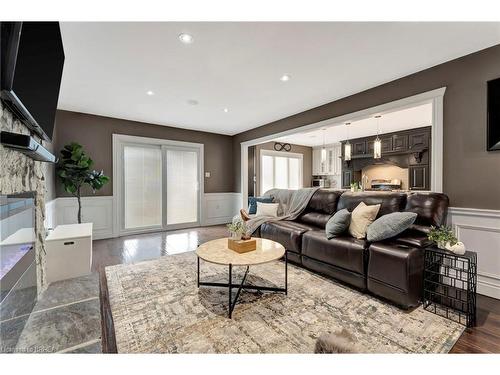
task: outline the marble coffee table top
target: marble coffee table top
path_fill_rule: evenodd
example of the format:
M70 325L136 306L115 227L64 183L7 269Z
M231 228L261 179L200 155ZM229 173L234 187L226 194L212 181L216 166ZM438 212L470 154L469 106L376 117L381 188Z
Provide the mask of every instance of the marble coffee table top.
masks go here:
M237 266L245 266L262 264L279 259L284 256L285 250L282 245L274 241L266 239L256 238L256 250L240 254L228 248L228 238L221 238L201 244L196 251L198 257L208 262L223 265L227 265L231 264Z

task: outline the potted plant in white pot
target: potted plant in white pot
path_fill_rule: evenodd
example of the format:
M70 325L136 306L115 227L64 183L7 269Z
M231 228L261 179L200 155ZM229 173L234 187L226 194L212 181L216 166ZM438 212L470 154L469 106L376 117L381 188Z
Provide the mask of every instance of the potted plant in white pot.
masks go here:
M437 227L431 226L431 230L428 234L428 239L436 243L438 248L448 250L453 252L457 254L465 254L465 246L461 241L460 243L450 227L444 226Z

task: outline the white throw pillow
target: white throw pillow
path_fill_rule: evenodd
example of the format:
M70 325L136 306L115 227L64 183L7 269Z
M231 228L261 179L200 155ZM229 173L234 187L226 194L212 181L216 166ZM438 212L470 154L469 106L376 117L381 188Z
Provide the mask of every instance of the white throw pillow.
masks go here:
M349 232L352 237L359 239L365 238L368 226L374 221L378 213L380 208L380 204L374 205L367 205L362 201L352 212L351 216L351 220L349 228Z
M267 203L257 202L257 208L255 217L256 216L268 216L277 217L277 214L279 203Z

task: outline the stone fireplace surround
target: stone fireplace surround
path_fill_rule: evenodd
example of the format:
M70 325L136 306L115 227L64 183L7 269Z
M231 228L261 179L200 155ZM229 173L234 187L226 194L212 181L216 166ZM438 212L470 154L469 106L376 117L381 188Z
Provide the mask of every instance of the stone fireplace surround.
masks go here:
M35 255L37 270L37 284L38 296L46 288L45 267L45 229L44 225L45 213L45 201L47 194L50 196L52 192L47 192L47 176L53 172L53 165L36 161L30 158L23 153L6 148L0 145L0 194L12 194L24 192L34 192L36 196L35 200L36 202L35 226L36 230ZM0 130L26 134L30 133L28 129L19 121L13 117L12 113L0 102ZM44 147L52 148L50 144L43 142Z

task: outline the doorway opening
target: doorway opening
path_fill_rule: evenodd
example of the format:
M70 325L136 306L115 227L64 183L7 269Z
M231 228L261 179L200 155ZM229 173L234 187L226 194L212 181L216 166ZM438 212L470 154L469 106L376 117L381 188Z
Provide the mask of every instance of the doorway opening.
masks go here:
M443 192L443 99L446 88L444 87L427 92L304 126L241 143L241 180L242 206L245 207L250 192L257 196L259 184L255 182L259 177L253 161L260 160L256 149L263 144L286 145L290 148L302 146L311 148L312 160L311 175L307 177L310 181L304 182L303 186L325 186L336 188L346 188L347 182L354 178L358 168L361 182L362 171L368 162L360 154L373 154L374 139L378 135L386 134L391 141L397 138L395 143L382 139L382 160L398 165L405 160L413 158L417 161L407 161L408 167L402 166L413 176L417 177L406 183L408 189L430 190L436 192ZM358 137L370 137L370 139L360 139L358 147L353 149L353 160L358 159L354 168L348 163L351 168L345 168L344 141ZM415 112L412 118L419 118L418 113L426 120L401 127L401 123L397 121L397 113L411 113ZM429 132L428 139L419 134L408 133L410 129L421 128L423 133ZM375 119L378 115L387 116L387 121L380 126ZM348 135L345 130L346 123L352 123L352 134ZM403 188L405 179L397 177L397 172L390 180L400 180ZM391 168L376 171L386 174ZM413 144L418 145L415 152L410 148ZM401 137L394 133L407 131ZM420 144L423 137L429 144ZM385 153L390 144L392 153ZM428 163L425 168L418 165L424 162ZM310 166L304 164L304 170ZM401 144L407 138L408 142Z

